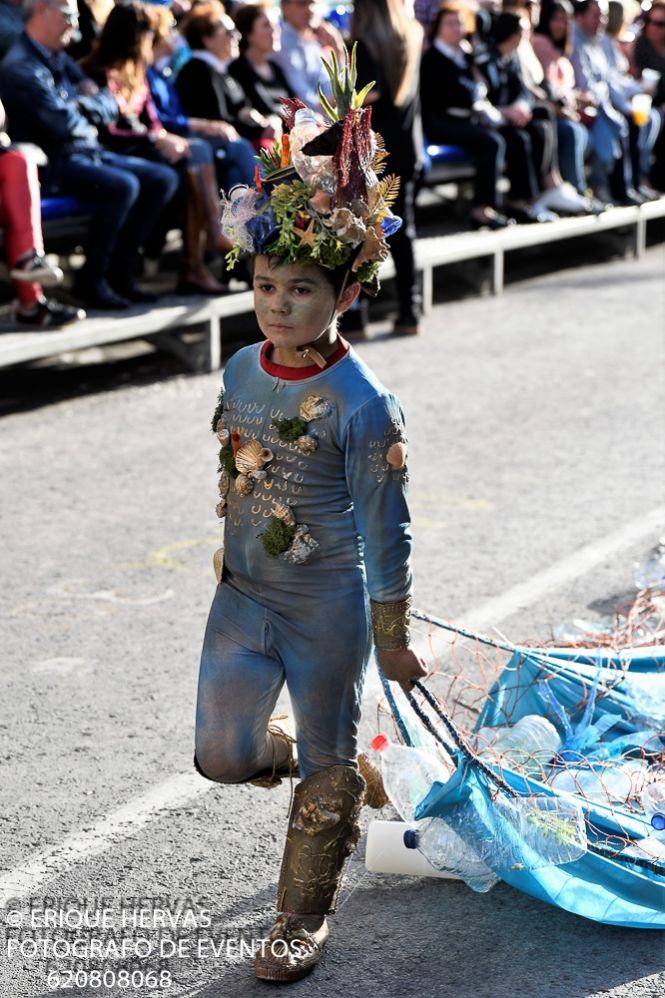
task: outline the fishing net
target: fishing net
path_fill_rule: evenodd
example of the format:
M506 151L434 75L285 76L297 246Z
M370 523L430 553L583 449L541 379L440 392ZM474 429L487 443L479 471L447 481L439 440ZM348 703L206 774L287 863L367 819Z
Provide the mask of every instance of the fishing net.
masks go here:
M390 712L397 741L436 753L448 775L434 783L415 808L415 842L433 866L454 873L476 890L487 891L500 879L531 895L574 912L610 924L665 929L665 619L662 613L664 591L645 590L589 635L577 626L566 642L520 647L469 632L416 610L415 638L433 673L407 697L384 681L385 701L378 710Z

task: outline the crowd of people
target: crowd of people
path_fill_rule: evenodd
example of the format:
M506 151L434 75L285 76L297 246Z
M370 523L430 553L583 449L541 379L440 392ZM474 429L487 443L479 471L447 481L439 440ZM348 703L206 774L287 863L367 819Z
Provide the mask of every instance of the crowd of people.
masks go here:
M0 97L4 106L0 128L0 211L5 253L17 294L15 323L43 328L78 321L87 307L114 310L155 300L157 294L136 282L146 259L158 261L169 228L181 228L184 246L176 291L182 294L226 294L223 258L231 246L220 230L220 192L254 181L258 153L282 137L281 97L295 97L322 113L319 90L332 97L320 57L334 53L340 62L350 44L357 44L358 87L373 84L366 99L390 155L390 170L402 178L396 212L405 222L390 244L397 272L397 333L418 333L420 302L414 259L415 199L428 143L461 147L476 166L469 225L494 230L518 223L543 224L563 215L600 213L610 204L638 205L665 190L665 0L633 6L613 0L506 0L500 9L494 0L389 0L355 0L345 32L319 15L314 0L281 0L281 6L178 0L159 5L130 0L0 0ZM91 219L84 248L85 264L75 275L72 306L46 296L42 288L58 283L63 274L45 259L40 221L40 182L42 193L72 195L88 206Z

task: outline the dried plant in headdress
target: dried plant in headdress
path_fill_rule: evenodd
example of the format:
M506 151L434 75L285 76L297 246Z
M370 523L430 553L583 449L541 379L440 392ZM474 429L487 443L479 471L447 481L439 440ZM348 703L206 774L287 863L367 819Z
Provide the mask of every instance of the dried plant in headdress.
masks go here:
M277 256L286 262L314 263L331 269L346 265L369 293L376 293L378 268L389 252L387 238L398 229L402 221L390 211L399 190L399 178L390 175L379 180L387 155L382 138L371 129L371 109L361 106L373 83L356 92L356 47L340 66L333 52L330 62L323 61L331 86L330 100L319 88L319 98L328 122L324 122L298 99L282 99L285 136L270 149L259 153L254 188L236 186L224 201L222 228L235 244L227 259L231 268L242 252Z

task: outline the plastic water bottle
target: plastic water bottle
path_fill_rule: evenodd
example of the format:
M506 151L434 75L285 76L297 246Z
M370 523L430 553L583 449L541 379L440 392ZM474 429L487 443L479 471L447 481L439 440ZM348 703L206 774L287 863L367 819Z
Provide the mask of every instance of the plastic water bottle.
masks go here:
M500 879L464 840L440 818L433 817L416 823L416 828L406 831L404 835L404 844L409 848L419 850L435 869L444 870L456 878L464 881L476 892L488 892Z
M646 764L641 760L627 760L621 764L595 764L589 767L572 767L552 769L547 781L551 787L560 792L572 793L585 798L603 803L619 802L624 803L637 796L643 787L647 772Z
M413 821L416 807L429 792L435 781L446 782L452 773L452 766L449 770L439 757L432 752L421 748L410 747L390 742L386 735L380 733L371 741L371 747L377 754L385 789L391 801L404 821L409 822Z
M665 841L665 783L661 782L656 782L648 785L642 792L640 799L645 815L653 830L651 836L663 841Z
M562 746L562 741L555 727L545 718L539 715L525 715L513 725L499 727L497 735L491 735L491 728L483 728L476 734L476 742L479 755L489 758L499 756L506 764L517 766L524 770L529 777L542 778L544 766L552 760Z
M645 560L635 565L635 583L638 589L653 588L665 585L665 537L661 537L656 545L649 553Z
M406 842L412 843L414 829L402 822L374 820L368 824L365 860L366 869L373 872L448 879L459 879L456 875L445 870L435 869L418 849L406 844Z

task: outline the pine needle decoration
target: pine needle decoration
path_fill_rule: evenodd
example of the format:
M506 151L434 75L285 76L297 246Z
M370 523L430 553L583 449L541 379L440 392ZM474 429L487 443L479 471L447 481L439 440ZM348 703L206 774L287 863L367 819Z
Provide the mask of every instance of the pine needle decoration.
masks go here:
M379 182L376 193L377 201L380 197L388 205L394 203L399 193L400 185L400 177L394 174L389 174Z
M389 154L385 148L386 147L379 147L372 162L372 169L377 177L381 176L385 170L386 166L386 162L389 158Z

